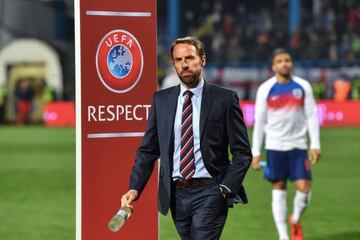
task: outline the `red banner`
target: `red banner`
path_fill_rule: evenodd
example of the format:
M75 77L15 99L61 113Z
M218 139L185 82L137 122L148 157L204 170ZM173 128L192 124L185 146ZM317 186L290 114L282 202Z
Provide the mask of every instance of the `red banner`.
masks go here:
M50 103L46 104L44 111L43 118L45 126L50 127L75 127L75 106L74 102L52 102L54 103Z
M158 239L157 186L157 174L153 175L140 199L135 205L135 212L120 231L116 233L110 232L107 225L112 216L116 213L120 205L121 196L128 190L129 177L136 150L139 145L145 130L153 93L156 89L157 76L156 53L156 0L116 1L80 0L79 4L80 18L80 33L81 105L81 239L87 240L94 239Z
M360 127L360 101L356 101L336 102L328 100L317 101L317 112L320 126L328 127L332 127L336 126L341 127ZM254 123L254 101L241 101L240 104L242 108L244 114L245 122L248 127L252 127Z

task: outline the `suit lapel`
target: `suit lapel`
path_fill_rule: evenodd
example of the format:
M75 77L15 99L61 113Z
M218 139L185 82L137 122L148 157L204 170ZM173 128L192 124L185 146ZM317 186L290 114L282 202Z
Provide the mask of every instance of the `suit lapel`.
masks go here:
M210 85L205 82L204 83L204 87L202 95L201 109L200 116L200 140L201 142L204 130L207 117L213 100L211 89L211 85Z
M168 140L168 148L171 161L172 159L172 150L174 143L174 125L176 112L177 106L178 97L180 90L180 85L179 85L174 88L173 89L168 96L166 104L167 107L165 113L167 114L163 116L163 117L168 119L166 129L164 129L169 137Z

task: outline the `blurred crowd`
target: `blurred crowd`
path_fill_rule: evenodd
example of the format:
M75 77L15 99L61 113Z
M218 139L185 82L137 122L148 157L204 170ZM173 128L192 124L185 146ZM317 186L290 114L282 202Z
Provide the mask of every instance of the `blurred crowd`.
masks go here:
M353 0L308 0L300 1L299 15L300 19L298 27L293 32L289 32L288 24L292 16L289 16L289 0L271 0L243 1L230 0L226 1L202 1L197 7L191 0L184 0L183 33L199 36L205 42L209 59L214 62L261 61L268 60L273 49L280 46L288 48L295 59L325 59L336 60L340 59L351 60L360 57L360 2Z
M217 0L198 1L196 5L192 0L181 0L181 35L193 35L199 37L204 43L208 61L207 72L207 80L237 90L240 99L253 99L259 84L272 74L269 69L271 54L275 48L283 47L289 50L297 66L294 72L310 81L313 85L315 94L318 99L359 99L360 59L360 1L354 0L301 0L298 10L299 18L298 27L290 31L289 26L292 17L289 12L289 0L246 0L242 1L230 0L223 1ZM165 15L160 14L165 8L159 8L158 28L159 78L159 86L168 87L179 82L176 76L169 68L169 59L167 36L164 19Z

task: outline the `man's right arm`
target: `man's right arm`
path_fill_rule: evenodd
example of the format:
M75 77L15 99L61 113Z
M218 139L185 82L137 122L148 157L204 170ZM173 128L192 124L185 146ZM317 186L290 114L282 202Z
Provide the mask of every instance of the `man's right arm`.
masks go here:
M160 151L157 130L156 110L156 106L155 95L154 95L152 104L149 116L147 129L143 138L141 145L138 149L136 153L135 161L130 177L129 191L122 196L122 205L124 204L131 205L132 201L137 200L140 196L148 181L153 171L155 161L160 157Z

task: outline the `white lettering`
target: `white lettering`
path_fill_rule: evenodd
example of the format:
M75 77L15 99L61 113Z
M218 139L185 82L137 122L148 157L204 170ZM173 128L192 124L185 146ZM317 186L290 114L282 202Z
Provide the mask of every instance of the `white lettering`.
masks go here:
M116 43L122 42L120 43L126 43L127 46L131 49L133 44L133 40L127 38L127 35L123 34L122 34L120 38L119 34L115 34L110 37L109 37L105 40L105 44L110 48L111 47Z
M91 106L93 105L88 106L88 122L99 122L128 121L140 121L147 120L149 116L149 112L152 105L146 105L138 104L136 105L105 105Z
M130 109L131 108L133 107L130 105L126 105L125 109L126 107L126 121L132 120L134 119L130 116L128 116L132 113Z
M99 107L98 105L98 119L101 123L101 121L106 121L105 117L104 116L105 112L104 111L105 107L104 105L100 105Z
M122 44L125 40L126 42L126 35L122 35L121 38L121 42Z
M95 121L97 121L95 114L96 112L96 108L93 106L88 106L88 122L91 122L91 118L92 119Z
M119 34L114 34L113 37L115 43L118 43L119 42L118 35Z
M144 105L144 106L146 110L146 119L150 118L149 117L149 113L151 106L152 105Z
M116 105L116 109L117 119L118 122L120 115L124 114L124 107L121 105Z
M134 108L133 113L133 117L134 115L135 120L140 121L144 118L142 117L138 117L136 113L136 112L138 108L142 108L144 106L140 105L136 105Z
M115 112L114 114L113 110L115 106L113 105L108 105L107 107L107 111L111 117L107 117L107 119L106 117L107 121L114 121L115 119Z
M128 45L130 49L131 49L133 41L131 39L125 44Z
M112 45L112 41L110 37L105 41L105 42L108 47L110 48Z

